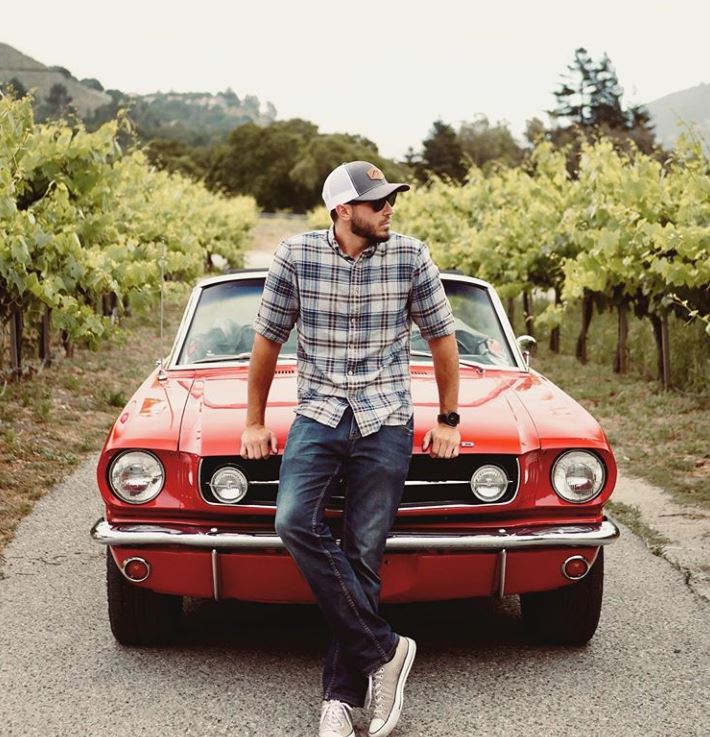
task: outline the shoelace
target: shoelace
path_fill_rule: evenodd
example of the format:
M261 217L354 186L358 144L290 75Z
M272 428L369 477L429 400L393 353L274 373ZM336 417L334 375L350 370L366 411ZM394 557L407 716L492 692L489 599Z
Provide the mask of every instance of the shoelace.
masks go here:
M326 727L337 730L343 727L350 727L350 722L349 713L346 705L336 700L331 700L326 702L323 715L323 721Z
M375 716L381 716L381 712L384 706L385 695L384 678L384 672L382 668L379 668L371 677L371 687L370 696L374 709L373 709Z

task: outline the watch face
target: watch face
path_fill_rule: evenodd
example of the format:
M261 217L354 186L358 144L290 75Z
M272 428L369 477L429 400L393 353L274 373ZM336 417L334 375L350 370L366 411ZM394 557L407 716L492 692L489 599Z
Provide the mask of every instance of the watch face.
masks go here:
M459 414L455 412L451 412L447 414L440 414L438 417L438 422L446 424L450 426L455 427L459 424L460 420Z

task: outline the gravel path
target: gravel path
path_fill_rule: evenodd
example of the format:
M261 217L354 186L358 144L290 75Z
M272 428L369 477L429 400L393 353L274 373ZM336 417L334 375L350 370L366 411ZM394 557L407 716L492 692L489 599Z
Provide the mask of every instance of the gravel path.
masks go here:
M127 649L115 644L108 626L104 587L104 550L89 540L88 529L102 511L95 484L93 455L67 481L44 497L21 525L7 550L0 590L0 733L3 737L125 735L165 737L184 735L247 737L315 735L319 706L320 663L327 645L322 620L314 608L189 601L184 645L167 649ZM404 716L394 735L541 737L705 736L710 733L710 604L688 589L681 574L626 530L621 540L608 550L608 574L602 623L590 646L582 649L544 648L528 642L523 633L515 598L500 603L486 600L389 607L385 610L398 630L416 637L420 652L408 683ZM358 710L355 723L361 735L366 727L366 715Z

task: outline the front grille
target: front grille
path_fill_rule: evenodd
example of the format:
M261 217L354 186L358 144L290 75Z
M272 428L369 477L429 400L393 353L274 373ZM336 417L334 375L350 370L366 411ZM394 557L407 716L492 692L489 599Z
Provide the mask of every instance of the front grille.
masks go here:
M468 505L472 507L489 505L475 498L470 487L470 478L476 469L487 464L499 465L505 472L509 480L507 492L494 504L506 504L516 496L519 483L519 467L515 456L487 454L465 454L449 460L433 459L426 455L414 455L411 460L403 497L400 508L405 508L447 505ZM243 459L239 455L202 458L199 477L201 495L208 503L239 507L245 505L274 507L276 503L281 456L274 456L260 461ZM237 505L224 505L212 493L209 482L215 471L225 465L239 467L250 481L247 495ZM330 509L342 509L347 491L344 481L340 479L329 504Z

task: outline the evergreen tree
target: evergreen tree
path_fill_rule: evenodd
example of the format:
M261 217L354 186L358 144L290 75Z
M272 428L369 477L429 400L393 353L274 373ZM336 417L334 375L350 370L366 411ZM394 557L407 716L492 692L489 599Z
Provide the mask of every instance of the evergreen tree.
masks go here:
M567 150L568 170L572 176L576 176L579 160L581 141L605 136L612 140L616 148L632 153L635 147L647 154L658 152L650 116L647 110L641 105L625 108L623 104L623 88L620 84L616 71L608 55L604 54L600 61L595 61L584 48L578 48L558 89L554 94L557 99L557 107L547 112L556 124L550 129L544 131L544 136L556 145ZM539 137L540 131L536 121L527 131L528 140Z
M463 151L460 140L452 126L438 119L434 124L428 138L423 141L423 150L421 161L416 167L417 177L424 181L432 174L449 178L456 181L463 181L467 171L464 161Z
M600 125L604 124L613 129L629 129L632 119L631 111L625 111L622 106L623 89L620 84L615 70L606 52L600 62L593 67L594 76L591 100L592 125Z
M557 107L547 113L563 128L573 126L584 129L604 127L609 130L620 131L642 127L651 130L650 116L643 106L635 106L625 109L622 103L623 90L614 67L606 52L600 61L595 62L584 47L576 48L574 61L567 67L568 71L559 88L554 94L557 99Z
M563 76L563 80L560 87L554 94L557 99L557 108L547 113L558 122L585 127L592 124L592 97L595 87L595 64L585 48L576 48L574 61L567 68L569 73Z

